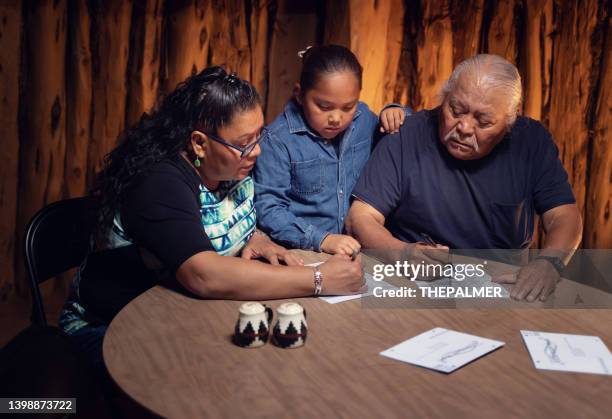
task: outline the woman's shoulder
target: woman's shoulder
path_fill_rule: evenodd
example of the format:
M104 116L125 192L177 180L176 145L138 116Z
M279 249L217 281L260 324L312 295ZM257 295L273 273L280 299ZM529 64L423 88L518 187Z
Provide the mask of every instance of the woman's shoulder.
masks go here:
M130 194L155 196L159 194L175 194L179 190L183 190L188 189L197 195L199 189L200 179L193 169L181 155L174 157L167 157L151 165L149 169L137 177L132 183L130 187Z

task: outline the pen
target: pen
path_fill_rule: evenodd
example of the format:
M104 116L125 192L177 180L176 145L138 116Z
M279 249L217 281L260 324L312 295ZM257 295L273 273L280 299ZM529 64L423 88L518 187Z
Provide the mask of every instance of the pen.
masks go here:
M355 261L356 257L359 255L360 251L361 250L354 250L351 255L351 260L354 261Z
M437 247L438 244L427 234L425 233L421 233L421 235L424 239L424 243L425 243L432 246Z

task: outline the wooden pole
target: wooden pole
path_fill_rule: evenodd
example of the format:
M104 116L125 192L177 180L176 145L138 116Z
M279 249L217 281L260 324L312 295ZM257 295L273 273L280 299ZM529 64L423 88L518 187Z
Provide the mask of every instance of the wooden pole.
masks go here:
M443 82L450 76L453 66L453 37L451 25L449 0L432 0L425 3L423 11L423 28L418 37L417 56L418 85L420 101L415 107L428 109L435 107L439 103L438 94Z
M561 158L568 173L570 182L573 187L579 209L584 218L585 207L588 139L587 112L590 97L593 91L593 72L594 67L591 41L598 22L598 0L586 0L576 4L568 2L562 2L559 7L556 19L559 30L558 35L554 42L553 60L555 64L553 70L550 112L550 130L559 148Z
M544 57L543 44L542 21L546 0L534 0L526 4L526 23L524 32L525 44L525 48L522 49L524 66L523 76L525 89L524 94L524 114L536 120L540 120L542 115L543 73L543 65Z
M93 64L93 93L92 126L91 140L88 152L88 180L90 184L103 166L103 159L116 145L118 137L124 128L125 122L126 94L126 76L129 47L129 34L132 6L132 1L114 0L96 0L93 5L94 9L93 22L94 28L92 36Z
M166 13L167 25L166 63L164 89L166 93L172 91L177 84L189 76L198 72L206 67L208 60L210 35L212 31L212 13L210 1L206 0L174 0L166 3L167 7Z
M612 33L608 27L607 36L601 50L602 56L600 68L598 63L594 63L601 71L598 84L599 90L596 104L594 108L594 119L592 129L592 146L587 195L587 201L584 236L584 248L612 249L612 134L611 130L612 112L612 55L611 51L612 45Z
M269 13L268 11L270 0L250 0L251 7L250 24L250 31L249 35L251 54L251 81L261 96L263 109L265 108L267 93L268 52L268 29Z
M394 99L400 103L405 104L416 110L420 101L418 86L417 51L417 39L421 28L420 11L420 6L414 2L406 3L403 22L403 31L401 45L401 51L399 59L399 63L395 86Z
M350 0L326 1L325 4L325 19L323 44L332 44L344 46L350 48L351 37L350 36Z
M314 45L316 41L317 16L314 4L309 2L294 2L290 0L278 0L278 7L273 28L269 62L269 73L268 80L273 81L269 85L266 112L266 122L271 122L282 112L287 101L291 97L294 86L298 80L301 69L301 62L296 53L310 45Z
M212 25L213 31L210 42L211 54L211 64L223 66L228 72L236 72L239 77L249 80L251 79L250 69L250 54L249 39L246 27L246 13L244 0L212 0L213 20Z
M391 8L387 33L387 53L385 60L384 84L382 94L382 103L386 105L397 101L395 94L400 66L400 60L402 53L402 44L403 40L405 15L406 11L402 0L391 0ZM407 101L399 102L404 105L412 105Z
M15 272L14 268L17 203L19 141L18 118L19 86L19 73L21 45L20 39L21 31L21 0L0 1L0 136L2 143L0 150L0 158L2 162L0 166L0 255L0 302L6 300L13 289Z
M130 50L130 57L128 65L128 82L127 125L135 123L144 112L149 112L154 107L158 94L161 48L162 21L164 0L137 0L134 4L132 23L132 44Z
M90 141L90 130L92 98L92 70L90 40L90 18L86 0L69 1L68 16L69 24L67 72L67 114L71 116L66 121L66 151L65 174L65 197L72 197L83 196L88 188L86 183L88 146Z
M63 190L66 139L65 124L66 114L65 81L66 24L67 16L66 1L56 1L47 0L28 2L25 12L26 24L25 28L25 78L23 99L20 141L19 200L17 229L19 239L16 246L17 292L22 295L27 294L27 288L21 251L24 229L31 217L46 204L61 199Z
M389 57L392 60L399 57L400 51L395 44L393 51L388 51L387 38L391 13L398 13L398 11L392 10L390 1L381 2L373 0L362 1L358 0L351 0L349 4L350 26L350 35L351 49L358 58L363 68L363 84L360 98L375 112L379 112L383 106L385 77ZM396 18L393 23L398 23Z
M515 9L519 0L494 0L492 7L491 17L486 41L488 53L500 55L516 65L517 61L517 55L518 47L516 33L516 26L517 20L515 14Z
M548 115L550 104L552 69L552 64L553 35L555 30L553 20L553 4L554 0L545 0L541 25L543 52L542 56L543 61L542 66L542 113L541 120L547 127L549 124Z
M484 7L484 0L471 0L469 1L456 1L452 2L452 12L451 16L453 31L453 65L455 66L467 58L479 54L481 31Z

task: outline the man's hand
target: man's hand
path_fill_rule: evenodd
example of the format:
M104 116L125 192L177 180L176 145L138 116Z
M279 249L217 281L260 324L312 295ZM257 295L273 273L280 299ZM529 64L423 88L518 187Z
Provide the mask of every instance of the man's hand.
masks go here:
M536 300L545 301L554 290L560 279L560 275L550 262L542 259L536 259L520 269L517 274L510 274L502 275L492 279L493 282L504 284L514 284L510 297L519 301L525 299L530 303Z
M330 254L340 254L351 255L361 249L361 246L359 242L350 236L338 234L330 234L325 237L320 246L323 251Z
M439 271L443 271L443 265L450 263L449 247L437 244L436 246L420 243L411 243L406 245L407 255L407 260L413 264L421 264L423 261L425 269L429 266L430 272ZM429 281L439 278L439 276L430 275L426 275L427 272L420 272L420 275L414 280ZM439 266L442 268L432 268L435 266Z
M241 257L245 259L265 258L271 265L279 265L281 261L290 266L301 266L304 264L303 260L283 247L276 244L268 237L262 234L255 233L249 241L242 251Z
M380 125L381 123L380 131L392 134L398 132L405 119L405 113L403 107L392 106L394 107L389 107L383 110L380 115Z

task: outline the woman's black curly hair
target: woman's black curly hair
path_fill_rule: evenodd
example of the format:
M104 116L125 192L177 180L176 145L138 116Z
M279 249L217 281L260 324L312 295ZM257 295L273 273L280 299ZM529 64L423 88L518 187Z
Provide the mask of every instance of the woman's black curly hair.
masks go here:
M98 204L99 222L96 233L96 239L105 243L115 215L121 204L126 191L136 177L147 172L152 165L168 157L176 157L183 151L188 150L191 134L195 129L216 135L217 130L230 122L236 113L252 109L260 104L260 98L254 86L219 67L209 67L183 81L161 103L151 114L143 114L139 121L124 131L119 138L119 145L105 157L104 167L96 179L92 193Z

